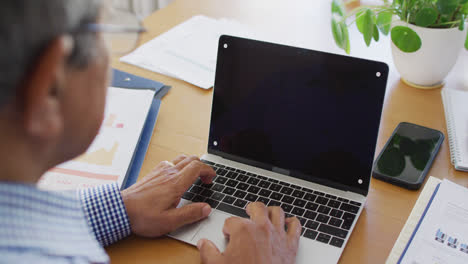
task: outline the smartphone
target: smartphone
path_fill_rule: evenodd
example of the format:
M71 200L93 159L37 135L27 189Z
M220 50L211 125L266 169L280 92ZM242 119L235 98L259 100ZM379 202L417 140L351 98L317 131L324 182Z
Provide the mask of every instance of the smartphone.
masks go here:
M437 154L444 139L444 135L440 131L410 123L402 122L397 126L392 135L385 145L375 162L373 168L373 177L408 189L416 190L420 188L432 164L434 159Z

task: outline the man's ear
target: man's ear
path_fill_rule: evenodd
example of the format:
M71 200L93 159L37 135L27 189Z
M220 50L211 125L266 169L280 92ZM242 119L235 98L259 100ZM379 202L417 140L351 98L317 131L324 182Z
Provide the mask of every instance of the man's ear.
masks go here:
M65 88L65 79L67 63L67 59L73 48L73 39L69 36L62 36L53 40L42 53L28 73L27 79L23 83L22 92L19 97L21 102L19 102L23 109L22 113L23 123L28 134L33 137L45 139L54 137L61 133L63 129L63 115L61 101L61 90Z

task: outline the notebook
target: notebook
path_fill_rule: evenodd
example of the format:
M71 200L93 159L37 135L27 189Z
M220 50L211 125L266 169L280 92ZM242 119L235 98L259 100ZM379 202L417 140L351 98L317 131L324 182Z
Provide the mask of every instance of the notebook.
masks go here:
M161 83L136 76L114 69L112 84L108 91L104 121L96 138L88 149L86 153L72 160L54 167L42 176L38 184L40 188L52 190L62 190L91 187L116 181L123 190L135 182L137 178L146 153L155 123L162 97L170 88Z
M468 263L468 189L464 187L447 180L442 180L432 177L430 177L419 197L387 260L386 264L397 263L454 263Z
M441 92L444 106L450 150L452 164L454 165L455 169L463 171L468 171L468 92L451 89L443 89Z

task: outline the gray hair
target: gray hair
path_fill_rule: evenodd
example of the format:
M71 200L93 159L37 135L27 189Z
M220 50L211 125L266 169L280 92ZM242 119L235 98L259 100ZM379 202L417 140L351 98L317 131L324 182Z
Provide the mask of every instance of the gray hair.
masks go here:
M74 48L68 62L70 66L80 69L86 67L91 58L95 55L95 34L82 32L78 30L83 24L96 22L101 8L101 0L0 0L0 109L15 95L22 81L35 64L38 58L50 42L55 38L63 34L70 34L74 40Z

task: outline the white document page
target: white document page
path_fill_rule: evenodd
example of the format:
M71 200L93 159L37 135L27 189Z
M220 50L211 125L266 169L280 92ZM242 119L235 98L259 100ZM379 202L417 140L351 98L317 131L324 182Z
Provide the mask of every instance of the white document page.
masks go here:
M193 84L202 88L207 89L214 85L217 51L219 37L224 34L252 38L254 35L247 27L233 20L223 19L214 19L203 16L195 16L180 24L143 45L128 55L121 58L121 61L149 70L180 79Z
M468 189L444 179L430 206L400 263L415 264L457 264L468 263Z
M39 188L54 190L62 190L93 187L97 185L109 183L117 181L120 188L124 180L135 150L149 110L154 97L155 91L149 90L124 89L111 87L106 98L105 118L98 134L86 153L72 160L59 165L45 173L41 178L38 184Z

